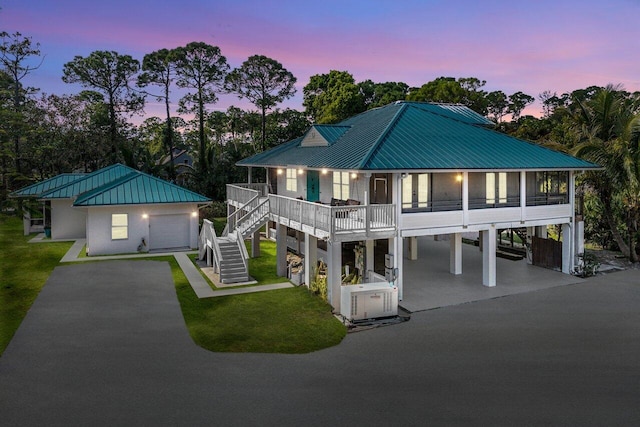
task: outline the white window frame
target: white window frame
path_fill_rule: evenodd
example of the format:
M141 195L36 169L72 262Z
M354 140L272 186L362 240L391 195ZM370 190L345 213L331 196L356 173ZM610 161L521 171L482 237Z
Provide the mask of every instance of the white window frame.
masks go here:
M349 177L349 172L333 171L333 198L342 200L346 200L350 198Z
M111 214L111 240L124 240L128 239L128 214L117 213Z
M507 204L507 172L494 173L496 172L490 172L485 174L486 188L486 204ZM495 179L497 174L497 180Z
M409 174L404 178L402 180L402 209L424 209L429 207L430 173L421 173L419 174Z
M287 168L286 171L286 190L289 191L293 192L297 192L297 184L298 176L297 169Z

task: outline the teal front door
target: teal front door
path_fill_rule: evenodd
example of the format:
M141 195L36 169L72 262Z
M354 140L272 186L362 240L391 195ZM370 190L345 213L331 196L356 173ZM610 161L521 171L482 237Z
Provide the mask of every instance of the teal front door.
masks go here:
M307 197L306 197L308 201L315 202L319 200L319 175L318 171L308 170L307 173Z

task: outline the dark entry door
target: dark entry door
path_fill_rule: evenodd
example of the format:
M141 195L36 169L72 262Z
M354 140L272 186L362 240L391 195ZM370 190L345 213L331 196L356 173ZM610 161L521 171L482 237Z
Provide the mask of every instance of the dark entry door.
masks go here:
M386 177L379 177L375 176L374 179L374 191L373 204L387 204L388 202L387 185L387 181Z
M307 197L306 197L308 201L315 202L319 200L319 171L309 170L307 172Z

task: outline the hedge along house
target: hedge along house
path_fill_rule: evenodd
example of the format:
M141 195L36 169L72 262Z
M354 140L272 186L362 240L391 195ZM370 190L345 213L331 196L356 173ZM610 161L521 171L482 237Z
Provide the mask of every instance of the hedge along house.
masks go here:
M570 273L582 244L581 224L575 222L575 173L599 166L492 130L490 121L464 106L409 102L397 102L356 116L335 125L314 125L302 137L242 160L238 165L267 168L267 183L228 185L229 230L237 230L243 238L254 237L258 226L270 221L276 226L278 275L286 274L287 237L296 236L305 255L305 282L310 284L310 274L316 266L319 240L325 241L329 301L337 312L350 309L341 305L342 245L352 241L364 249L359 273L365 282L393 281L402 300L403 286L425 286L420 283L403 283L403 258L417 259L417 236L449 235L450 244L450 274L462 274L462 233L477 232L482 246L482 285L496 286L496 238L498 229L525 228L528 235L546 237L547 225L560 225L562 229L562 272ZM384 271L375 272L376 247L386 248Z
M35 184L13 193L11 197L33 197L51 203L51 236L53 240L86 238L88 255L101 255L134 252L142 250L181 249L197 248L198 242L198 206L209 204L210 200L203 196L168 182L120 164L116 164L85 175L76 175L68 179L55 178Z

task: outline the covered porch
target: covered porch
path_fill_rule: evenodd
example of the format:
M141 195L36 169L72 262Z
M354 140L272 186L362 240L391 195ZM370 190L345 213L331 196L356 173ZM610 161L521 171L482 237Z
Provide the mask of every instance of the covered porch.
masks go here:
M497 286L482 286L483 274L483 254L477 246L462 244L462 274L454 275L450 273L450 241L435 241L431 236L417 237L419 256L417 260L403 259L403 298L399 305L408 311L414 312L494 298L583 282L584 280L574 276L528 264L526 260L516 261L500 258L496 258Z

